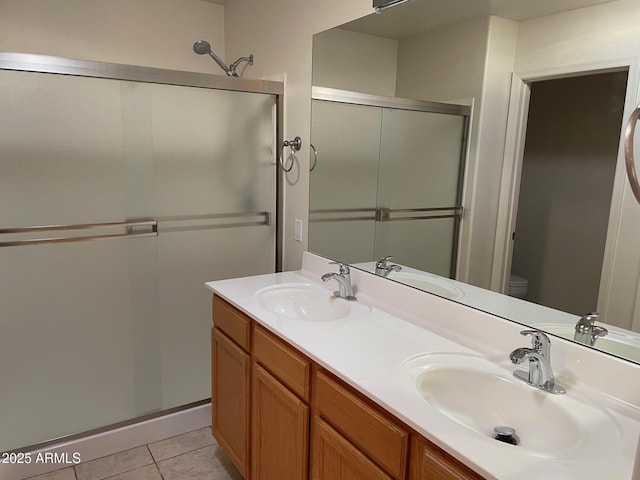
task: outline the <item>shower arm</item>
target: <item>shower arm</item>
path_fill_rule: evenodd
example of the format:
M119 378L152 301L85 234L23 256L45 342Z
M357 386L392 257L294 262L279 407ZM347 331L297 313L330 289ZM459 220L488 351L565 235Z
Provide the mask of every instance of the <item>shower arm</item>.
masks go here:
M243 62L247 62L249 65L253 65L254 61L254 56L252 53L250 56L246 57L241 57L229 65L228 69L230 73L234 76L237 76L236 70L239 65Z

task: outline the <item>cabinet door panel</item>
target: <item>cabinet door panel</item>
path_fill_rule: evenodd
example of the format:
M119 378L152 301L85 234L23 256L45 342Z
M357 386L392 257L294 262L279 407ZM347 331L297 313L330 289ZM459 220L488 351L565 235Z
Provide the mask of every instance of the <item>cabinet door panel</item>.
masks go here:
M425 439L415 435L412 439L411 449L410 472L409 480L483 480L483 477L478 474L443 451Z
M249 471L249 414L250 357L220 331L216 328L212 328L212 428L214 436L227 453L245 479Z
M409 434L389 418L367 404L346 387L324 371L318 371L315 376L314 389L315 406L321 417L325 419L332 425L346 438L387 472L393 479L406 479L406 469L409 444Z
M310 394L310 380L311 362L295 349L260 326L256 325L254 329L253 346L254 359L263 366L288 388L308 403Z
M314 417L312 445L312 463L311 480L391 480L391 478L378 467L359 450L349 442L328 424L318 417Z
M215 327L216 327L247 352L251 350L251 322L250 318L228 303L219 297L214 295L212 304L213 320Z
M309 407L258 364L253 365L252 446L252 480L260 480L302 480L308 478Z

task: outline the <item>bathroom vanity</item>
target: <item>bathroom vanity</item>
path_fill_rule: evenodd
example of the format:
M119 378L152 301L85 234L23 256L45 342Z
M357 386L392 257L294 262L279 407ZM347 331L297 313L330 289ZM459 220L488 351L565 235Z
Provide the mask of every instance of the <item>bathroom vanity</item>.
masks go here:
M530 342L515 324L403 285L390 283L365 272L351 271L356 301L350 302L334 297L335 282L321 283L320 276L337 269L325 259L305 252L302 270L206 283L213 292L212 363L212 425L214 434L245 479L454 479L631 478L640 423L640 395L632 388L640 379L640 367L577 346L560 339L552 339L552 361L557 383L566 387L567 394L556 395L538 390L516 379L511 373L523 367L510 364L509 352ZM517 446L495 441L492 428L506 423L515 428L521 444Z

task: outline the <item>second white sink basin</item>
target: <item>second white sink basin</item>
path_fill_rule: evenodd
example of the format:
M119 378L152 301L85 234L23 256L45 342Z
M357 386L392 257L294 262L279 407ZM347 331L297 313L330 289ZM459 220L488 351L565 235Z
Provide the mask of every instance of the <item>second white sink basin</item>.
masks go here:
M368 315L370 311L370 307L359 300L349 301L335 297L330 289L311 284L299 283L301 284L284 284L268 287L257 292L256 299L264 308L282 317L312 322L326 322L342 320L352 317L360 317Z
M557 458L582 458L605 454L621 443L620 427L606 411L575 396L568 386L568 394L556 395L536 389L513 377L512 372L481 356L458 354L426 354L411 358L404 362L399 371L400 376L415 386L416 391L431 407L459 424L491 441L495 441L494 426L513 426L519 439L519 445L508 447L526 449L532 454Z

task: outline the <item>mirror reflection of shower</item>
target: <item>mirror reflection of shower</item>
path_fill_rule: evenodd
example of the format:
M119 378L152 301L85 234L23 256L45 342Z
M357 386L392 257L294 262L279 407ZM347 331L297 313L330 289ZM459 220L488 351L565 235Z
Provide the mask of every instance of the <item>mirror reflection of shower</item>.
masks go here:
M225 63L225 62L212 51L210 43L204 40L199 40L193 44L193 49L196 54L202 55L207 54L222 68L229 77L239 77L236 70L239 65L243 62L247 62L249 65L253 65L254 58L253 54L247 57L241 57L239 58L228 66Z

